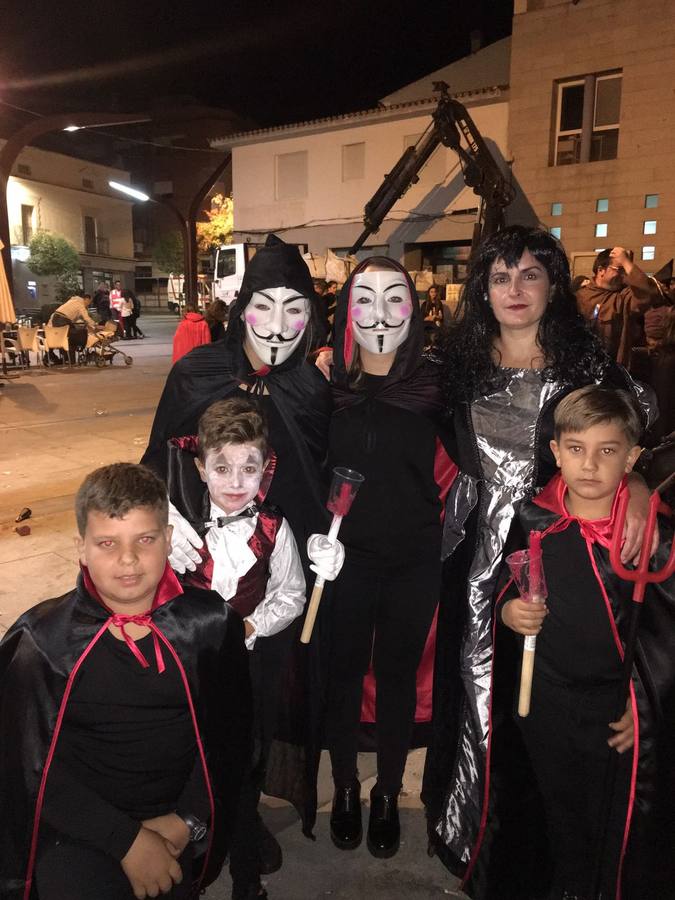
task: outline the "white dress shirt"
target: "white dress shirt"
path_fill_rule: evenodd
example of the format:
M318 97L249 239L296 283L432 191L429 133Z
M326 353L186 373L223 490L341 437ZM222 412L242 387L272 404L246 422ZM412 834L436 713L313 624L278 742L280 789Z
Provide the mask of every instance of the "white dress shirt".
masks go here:
M255 629L246 640L247 649L252 649L258 636L267 637L280 632L302 613L306 599L304 573L295 540L286 520L282 519L269 562L270 571L264 597L247 620ZM256 557L248 544L257 526L258 518L258 514L252 517L243 518L220 527L214 526L207 531L206 544L214 563L211 587L227 601L235 595L239 580L255 565ZM238 514L225 512L212 501L210 514L211 520Z

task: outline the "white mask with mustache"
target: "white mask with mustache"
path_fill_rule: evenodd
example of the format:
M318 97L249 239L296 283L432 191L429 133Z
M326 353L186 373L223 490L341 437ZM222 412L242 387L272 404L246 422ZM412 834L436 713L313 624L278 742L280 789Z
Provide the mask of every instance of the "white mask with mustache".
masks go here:
M375 354L390 353L397 349L408 336L413 309L413 302L410 289L404 274L396 271L388 270L378 270L359 273L354 277L350 293L350 311L354 340L365 349Z
M260 360L266 365L273 366L283 363L300 343L310 317L309 300L294 289L285 287L275 287L254 292L242 315L245 325L246 337Z

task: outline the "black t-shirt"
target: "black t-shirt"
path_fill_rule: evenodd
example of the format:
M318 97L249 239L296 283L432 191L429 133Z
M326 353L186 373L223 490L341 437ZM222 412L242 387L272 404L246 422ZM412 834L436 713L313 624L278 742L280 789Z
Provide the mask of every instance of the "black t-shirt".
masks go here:
M592 567L585 542L576 523L572 523L564 531L547 536L542 543L544 572L548 589L547 605L550 610L536 643L535 673L560 683L587 686L604 684L621 679L621 661L614 639L610 622L611 612L607 607Z
M438 561L440 557L440 511L439 490L434 478L434 464L436 448L436 428L429 418L377 399L377 394L385 380L383 376L364 375L358 389L366 395L365 400L334 413L331 421L329 444L329 465L352 468L366 477L341 528L340 539L348 549L351 560L376 565L399 566L412 562Z
M77 773L82 782L119 810L138 820L165 813L174 808L192 772L196 757L196 740L185 691L176 663L165 647L162 652L166 669L160 675L155 658L152 633L136 643L150 665L144 669L124 641L106 631L93 648L77 675L65 714L62 732L57 743L57 753L70 770Z

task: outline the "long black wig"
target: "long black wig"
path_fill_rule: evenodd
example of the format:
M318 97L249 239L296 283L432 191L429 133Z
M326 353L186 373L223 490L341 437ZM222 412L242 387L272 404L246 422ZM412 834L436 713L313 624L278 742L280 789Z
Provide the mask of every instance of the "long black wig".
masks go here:
M477 396L492 393L504 385L507 377L494 357L493 339L499 335L499 324L492 311L488 297L488 282L492 263L501 259L509 268L517 265L524 252L528 250L544 266L551 284L550 300L540 322L537 340L546 362L541 372L542 380L566 383L577 387L601 379L611 361L598 339L589 329L577 310L576 299L571 289L569 265L562 244L542 228L513 225L494 234L481 245L463 288L455 319L444 344L445 391L450 404L460 400L471 401Z

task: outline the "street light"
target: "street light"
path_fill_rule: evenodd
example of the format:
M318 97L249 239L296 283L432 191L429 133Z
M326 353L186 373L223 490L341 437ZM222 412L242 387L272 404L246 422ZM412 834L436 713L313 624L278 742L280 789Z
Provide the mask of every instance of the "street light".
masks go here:
M187 303L196 301L196 238L196 223L185 217L172 201L164 197L157 197L151 196L144 192L127 184L109 180L108 185L113 189L138 202L151 202L167 207L176 217L180 225L183 245L183 264L184 292Z
M41 117L27 124L11 135L0 152L0 240L4 245L2 253L11 295L13 292L13 277L11 255L11 238L9 228L9 219L7 203L7 187L13 165L21 151L34 140L42 135L61 130L74 131L85 128L106 127L146 123L151 121L150 117L139 114L106 114L86 112L77 114L65 113Z

